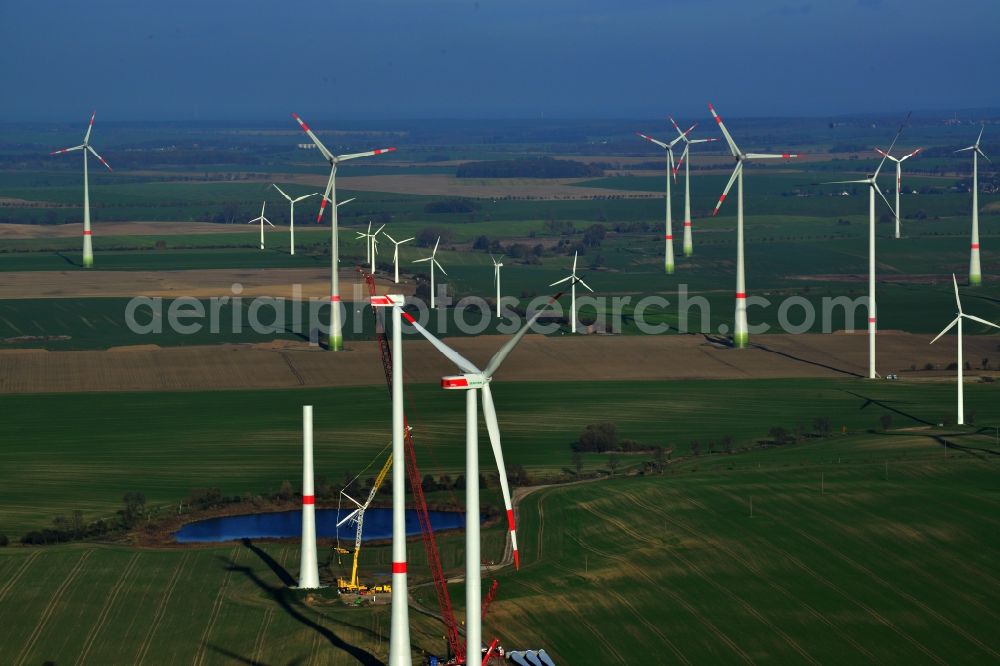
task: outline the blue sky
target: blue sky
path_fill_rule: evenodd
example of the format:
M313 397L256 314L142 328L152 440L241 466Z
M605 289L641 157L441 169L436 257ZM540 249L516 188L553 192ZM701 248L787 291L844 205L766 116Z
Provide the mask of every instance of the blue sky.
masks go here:
M294 110L310 118L520 118L701 116L709 100L730 116L805 115L1000 106L995 72L1000 60L1000 3L995 1L843 0L822 2L803 0L621 0L338 0L287 2L257 0L32 2L0 1L0 84L4 93L0 120L74 120L96 108L105 120L282 119Z

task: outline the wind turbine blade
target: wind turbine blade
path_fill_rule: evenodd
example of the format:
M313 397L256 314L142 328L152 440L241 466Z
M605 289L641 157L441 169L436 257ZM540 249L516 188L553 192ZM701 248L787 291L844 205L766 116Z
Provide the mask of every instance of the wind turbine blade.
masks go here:
M272 183L272 187L273 187L287 199L287 200L292 201L292 198L286 193L276 184ZM298 199L295 200L298 201Z
M419 263L432 260L432 257L425 257L427 258L418 259L413 261L413 263Z
M330 196L333 186L335 175L335 167L331 169L330 176L322 197L319 211L317 215L316 224L321 223L327 203L330 202Z
M669 142L668 147L672 148L675 145L682 140L687 141L687 134L691 132L697 125L697 122L691 126L678 137Z
M334 157L331 153L312 131L309 127L296 113L292 113L293 117L307 134L320 151L323 156L328 160L335 161Z
M351 198L337 203L337 207L339 208L341 206L351 202L355 200L356 198L357 197L353 197Z
M796 158L800 156L800 154L787 153L779 154L748 153L744 156L748 159L785 159Z
M548 286L555 286L565 282L574 278L574 276L570 275L551 284Z
M935 337L929 344L932 344L942 337L946 333L958 323L960 317L956 317L952 322Z
M410 237L408 238L398 242L398 244L402 244L407 242L415 240L415 237Z
M713 106L709 103L708 107L712 115L716 121L724 136L731 151L733 157L739 157L739 150L720 117L715 110Z
M372 156L390 152L396 152L396 147L389 147L387 148L377 149L359 153L341 155L336 157L336 161L340 162L358 158Z
M562 294L561 292L553 297L529 319L527 323L509 340L500 349L489 361L484 371L484 375L488 380L492 376L515 347L536 322Z
M964 148L953 151L955 153L963 152L972 150L976 150L976 146L970 146L965 148Z
M677 182L677 174L679 170L688 156L690 144L689 142L685 147L681 155L680 159L673 170L673 174L675 183Z
M382 226L381 226L376 230L372 236L376 236L384 229L385 225L384 223Z
M439 236L436 241L432 252L432 256L435 256L437 251L440 240L440 236Z
M366 238L369 236L364 232L356 231L356 239Z
M975 316L966 314L959 315L966 318L991 327L1000 329L1000 327L996 324Z
M680 138L686 138L685 133L681 130L679 126L676 122L671 116L667 116L670 122L677 132ZM692 128L693 130L693 125Z
M392 236L387 233L389 232L383 232L383 236L384 235L392 242L398 245L398 244Z
M992 161L981 149L977 148L976 151L978 154L989 162L992 163Z
M637 136L638 136L662 148L666 149L668 146L667 144L642 133L636 132Z
M440 263L435 259L434 259L432 264L436 265L439 270L446 275L447 275L447 273Z
M873 180L877 177L886 160L888 155L891 154L893 148L898 139L902 132L903 126L901 125L898 130L889 147L883 155L883 158L878 167L875 171L873 175ZM908 114L907 118L910 116Z
M455 364L462 372L469 373L481 374L481 371L470 361L444 343L418 323L412 316L405 312L401 312L403 318L409 323L426 339L445 356Z
M578 252L574 252L574 259L573 263L572 274L575 276L577 265L578 256Z
M495 408L489 384L485 383L481 389L483 412L491 445L497 465L502 493L508 521L508 528L511 538L513 557L516 569L519 569L519 553L517 545L515 523L506 470L501 446L500 435Z
M86 147L88 151L94 155L110 172L112 169L109 164L105 160L105 159L98 154L89 144Z
M336 523L336 527L339 527L346 523L350 521L359 513L359 509L355 509L344 518L340 521ZM360 506L357 502L345 494L343 495L349 499L357 505Z
M265 222L269 225L273 227L276 225L272 224L266 217L262 219Z
M577 283L578 283L593 293L595 291L587 285L582 279L578 278L577 279Z
M873 179L870 186L878 193L881 198L885 203L890 210L894 212L894 208L893 207L885 196L878 187Z
M65 153L83 149L87 147L83 144L68 148L61 149L54 151L50 152L50 155L62 154Z
M904 156L897 161L901 162L905 160L915 156L923 150L922 146L918 148L912 152Z
M954 289L959 316L963 313L962 311L956 277L953 272L953 281Z
M871 180L865 179L863 180L858 180L836 181L827 181L819 184L825 185L828 184L870 184Z
M304 200L313 196L317 196L321 194L317 192L307 194L299 197L291 201L294 203Z
M713 212L713 216L716 216L720 208L741 171L743 162L738 162L724 190L717 203Z
M977 140L975 144L978 147L980 143L985 127L986 126L982 124L980 134L978 135ZM91 120L91 125L93 122L93 117Z
M703 138L701 139L689 139L688 142L690 144L695 144L720 141L718 138Z
M90 118L86 132L85 131L84 144L88 142L92 131L96 115L96 109Z

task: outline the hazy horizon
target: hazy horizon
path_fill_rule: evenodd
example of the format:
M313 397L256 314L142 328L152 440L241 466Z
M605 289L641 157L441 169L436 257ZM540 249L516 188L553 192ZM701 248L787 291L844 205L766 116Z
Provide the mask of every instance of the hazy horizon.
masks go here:
M961 12L900 0L864 0L841 3L771 0L753 3L633 0L610 7L592 0L548 2L428 0L417 4L391 0L335 5L309 0L290 6L258 0L201 4L184 0L164 6L97 0L84 4L6 3L0 7L3 89L13 91L0 113L1 121L72 121L97 109L101 118L110 121L282 120L293 110L315 120L554 119L613 119L706 116L708 100L730 117L828 117L901 112L908 109L953 110L999 107L1000 97L989 83L1000 49L991 32L1000 21L1000 4L974 0Z

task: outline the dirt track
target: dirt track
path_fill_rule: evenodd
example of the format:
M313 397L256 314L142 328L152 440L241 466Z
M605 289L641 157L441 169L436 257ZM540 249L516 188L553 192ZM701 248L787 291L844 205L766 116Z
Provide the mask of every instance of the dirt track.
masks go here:
M52 352L28 350L0 351L0 393L276 388L369 385L385 382L375 342L349 343L347 352L333 354L301 343L276 342L269 345L231 345L158 349L142 347L105 351ZM702 336L605 337L600 336L546 337L528 335L498 375L498 379L513 381L568 381L846 377L865 374L867 366L867 344L865 335L784 335L756 336L754 343L763 347L737 351L709 343ZM882 373L901 372L914 379L952 377L952 372L908 372L911 365L921 368L929 362L941 369L954 360L953 344L928 346L926 337L889 332L879 336L879 368ZM455 370L425 342L413 340L403 344L408 382L434 382ZM485 362L503 341L494 335L450 340L451 345L475 362ZM967 359L991 358L993 368L1000 364L997 336L971 336L966 339Z
M242 297L268 296L290 298L328 298L329 292L330 268L309 268L293 269L271 268L267 269L207 269L172 271L42 271L4 272L0 287L0 299L12 299L156 296L174 298L184 296L199 298L209 298L215 296L233 296L233 284L242 285ZM345 300L351 300L359 280L358 272L341 270L341 292ZM413 284L400 283L393 290L408 296L413 293ZM297 295L293 288L297 284L301 290ZM379 283L384 287L390 284L379 279Z

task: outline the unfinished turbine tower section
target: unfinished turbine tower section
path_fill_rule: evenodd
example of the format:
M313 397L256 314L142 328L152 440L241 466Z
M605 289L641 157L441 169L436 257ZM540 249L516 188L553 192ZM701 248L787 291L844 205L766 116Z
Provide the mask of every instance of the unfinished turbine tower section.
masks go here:
M302 490L302 537L298 589L315 589L320 587L318 567L316 536L313 453L313 407L307 404L303 409L303 467Z
M88 160L88 151L96 158L111 172L111 166L94 150L90 143L90 139L97 111L93 111L82 144L72 147L53 151L50 155L62 154L79 150L83 152L84 194L83 247L82 265L86 268L93 267L93 258L92 235L90 211Z

